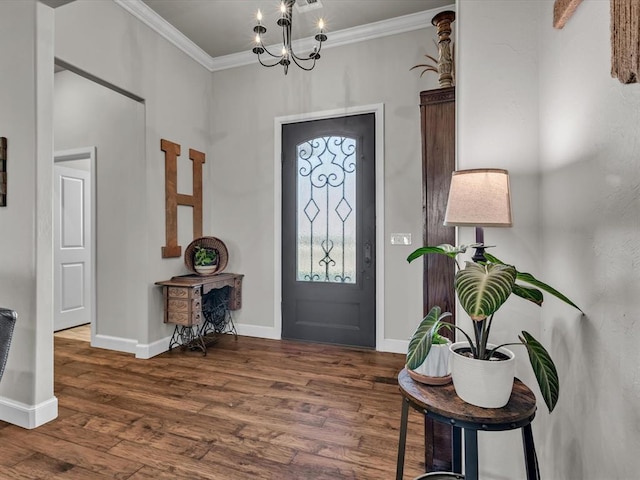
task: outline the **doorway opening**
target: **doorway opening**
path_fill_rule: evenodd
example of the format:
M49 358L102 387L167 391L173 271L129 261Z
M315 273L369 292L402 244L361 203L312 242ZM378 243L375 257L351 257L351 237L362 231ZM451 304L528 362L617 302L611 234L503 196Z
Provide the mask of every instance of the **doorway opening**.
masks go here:
M54 244L54 332L89 324L92 340L95 336L95 316L96 290L95 257L96 247L95 197L96 147L89 147L58 152L54 153L54 224L53 228Z
M54 165L55 185L60 191L54 199L65 213L59 217L54 235L55 252L69 256L55 262L54 283L54 316L67 316L69 323L56 324L54 329L67 328L82 321L70 319L90 310L91 346L135 353L141 326L128 318L144 318L145 300L134 294L122 277L140 284L145 273L132 259L137 258L129 246L139 244L145 233L145 204L139 200L146 184L146 167L144 147L144 129L145 105L143 100L66 63L56 59L54 82L53 117L55 161ZM86 261L77 258L85 245L93 247ZM78 200L88 192L90 196L86 203L70 203L72 199Z

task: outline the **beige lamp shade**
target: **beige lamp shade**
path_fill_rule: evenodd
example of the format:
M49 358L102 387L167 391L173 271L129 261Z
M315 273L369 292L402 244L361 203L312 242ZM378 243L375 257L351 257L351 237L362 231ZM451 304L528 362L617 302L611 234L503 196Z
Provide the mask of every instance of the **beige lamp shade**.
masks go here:
M508 171L500 169L472 169L453 172L445 216L444 225L449 226L509 227L512 223L510 200L510 192Z

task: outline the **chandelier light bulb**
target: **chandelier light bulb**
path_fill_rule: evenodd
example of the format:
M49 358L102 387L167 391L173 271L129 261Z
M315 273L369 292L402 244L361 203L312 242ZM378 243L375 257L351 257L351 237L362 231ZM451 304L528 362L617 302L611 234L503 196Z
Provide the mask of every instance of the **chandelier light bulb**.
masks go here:
M282 50L282 55L285 56L286 56L288 52L287 51L286 47L283 47Z
M280 10L283 15L286 13L286 6L284 2L285 1L281 2L280 6Z
M260 44L261 41L260 36L259 34L256 34L255 38L255 42L256 44Z
M320 30L323 30L324 26L324 22L322 18L321 18L318 23L318 26Z
M258 22L261 22L262 20L262 15L261 10L258 10L257 14L257 18Z

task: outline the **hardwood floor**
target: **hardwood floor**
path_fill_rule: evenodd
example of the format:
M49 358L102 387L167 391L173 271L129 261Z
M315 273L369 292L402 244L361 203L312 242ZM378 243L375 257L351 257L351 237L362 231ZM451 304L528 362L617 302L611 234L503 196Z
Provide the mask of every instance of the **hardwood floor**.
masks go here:
M278 341L226 335L203 356L197 352L175 350L148 360L137 360L131 355L91 347L86 342L55 336L55 393L59 401L59 418L30 431L0 421L0 479L133 479L214 479L337 480L341 479L390 480L395 478L401 399L395 379L405 360L403 355L287 341ZM412 411L408 430L405 478L413 478L424 471L423 416Z
M91 324L86 324L75 327L59 331L53 334L57 337L71 339L79 340L87 342L91 341Z

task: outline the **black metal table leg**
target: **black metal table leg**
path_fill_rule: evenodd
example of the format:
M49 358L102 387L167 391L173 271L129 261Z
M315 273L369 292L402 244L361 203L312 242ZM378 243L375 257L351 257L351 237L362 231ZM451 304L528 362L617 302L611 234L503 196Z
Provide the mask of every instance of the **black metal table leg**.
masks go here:
M465 459L465 480L479 480L478 458L477 431L473 429L464 429Z
M527 480L539 480L540 476L539 469L532 432L531 423L521 428L522 434L526 468Z
M454 473L462 473L462 429L453 425L452 432L452 468Z
M403 399L402 404L402 408L399 439L396 476L396 480L402 480L403 476L406 443L407 425L408 420L409 404L408 400Z

